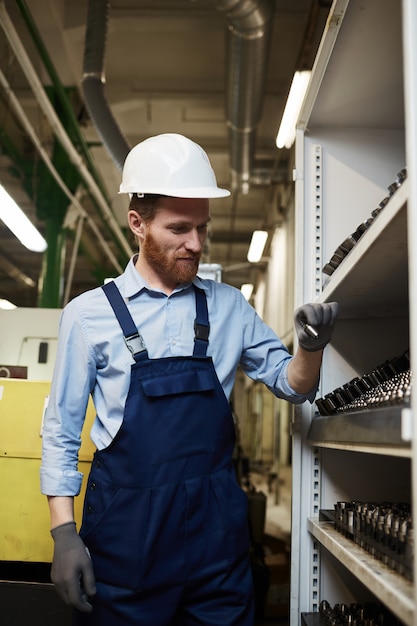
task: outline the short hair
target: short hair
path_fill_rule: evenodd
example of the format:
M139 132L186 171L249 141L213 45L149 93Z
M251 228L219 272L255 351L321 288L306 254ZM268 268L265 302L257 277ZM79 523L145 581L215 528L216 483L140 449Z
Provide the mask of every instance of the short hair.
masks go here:
M139 196L134 192L131 197L129 206L129 210L134 210L142 217L145 222L149 222L153 220L155 216L157 209L157 203L158 199L162 197L161 195L151 194L147 194L143 196Z

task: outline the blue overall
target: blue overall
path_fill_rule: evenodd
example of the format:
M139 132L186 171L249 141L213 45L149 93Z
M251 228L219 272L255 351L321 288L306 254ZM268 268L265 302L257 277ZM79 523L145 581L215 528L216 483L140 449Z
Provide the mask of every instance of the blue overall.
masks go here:
M205 292L195 287L196 309L194 352L192 356L150 359L141 336L115 284L111 281L103 288L121 326L127 344L135 359L121 428L109 446L95 453L88 481L80 534L91 553L97 584L97 595L92 600L92 614L75 613L75 624L89 626L181 626L196 625L253 626L252 577L249 564L249 537L247 519L247 497L236 482L232 462L235 433L229 404L216 374L211 358L206 356L209 328Z

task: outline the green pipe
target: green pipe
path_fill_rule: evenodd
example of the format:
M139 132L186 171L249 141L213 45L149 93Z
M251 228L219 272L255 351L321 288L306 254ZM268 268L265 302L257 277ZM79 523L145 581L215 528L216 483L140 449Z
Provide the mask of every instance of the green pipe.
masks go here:
M46 220L46 226L45 237L48 243L48 248L44 253L38 295L38 306L45 308L58 308L62 307L63 285L64 266L65 260L66 238L65 231L62 227L62 216L56 214L49 216Z
M87 144L79 129L79 125L73 109L68 99L67 93L62 83L45 46L35 23L26 4L25 0L15 0L41 57L43 63L51 79L54 89L54 93L58 96L61 105L65 110L68 122L71 124L71 130L75 133L77 142L82 149L84 157L87 159L88 166L107 201L106 190L99 175L96 170Z
M61 232L65 218L68 203L68 199L52 178L48 170L42 161L36 163L32 157L23 158L14 143L0 127L0 145L3 152L10 157L12 162L8 168L12 176L21 181L22 186L30 197L36 201L38 216L45 224L46 231L44 234L48 244L48 248L42 260L41 274L38 286L38 295L37 302L39 306L53 308L62 306L62 285L64 278L63 249L68 237L72 239L73 233L66 230ZM59 143L55 141L53 156L54 163L63 173L69 187L74 190L77 186L79 180L76 169L68 160L65 153ZM105 277L111 276L113 270L105 266L92 255L88 247L81 242L80 251L89 261L92 274L97 278L97 284L102 284Z

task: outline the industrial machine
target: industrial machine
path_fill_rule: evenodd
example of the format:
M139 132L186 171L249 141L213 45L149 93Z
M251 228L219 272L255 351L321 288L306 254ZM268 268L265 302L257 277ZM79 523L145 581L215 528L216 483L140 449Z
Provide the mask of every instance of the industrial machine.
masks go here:
M39 472L41 462L42 430L43 418L48 400L55 353L57 332L60 310L18 309L0 312L0 481L1 488L0 521L0 603L2 607L2 624L41 626L70 625L70 610L58 597L50 581L50 567L53 549L53 543L50 533L49 513L46 498L40 493ZM88 434L94 419L94 407L90 402L84 428L82 445L79 457L79 469L87 477L94 449ZM79 497L75 499L76 521L80 524L85 483ZM13 378L17 374L24 378Z

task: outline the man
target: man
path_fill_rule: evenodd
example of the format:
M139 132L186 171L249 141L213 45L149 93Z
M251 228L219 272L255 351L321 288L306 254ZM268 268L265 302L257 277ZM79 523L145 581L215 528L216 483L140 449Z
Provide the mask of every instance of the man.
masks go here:
M295 312L299 347L293 358L276 335L263 323L237 289L196 276L210 218L209 199L227 196L229 192L219 188L205 151L198 145L181 135L167 134L147 139L131 150L125 162L120 191L131 195L128 224L139 245L139 253L132 258L124 273L108 284L81 295L68 304L63 313L60 328L58 352L44 428L41 489L48 497L55 548L51 576L62 599L75 607L74 624L94 626L236 625L253 626L252 582L248 559L248 536L245 495L236 482L232 467L234 428L228 400L238 365L252 378L264 382L274 394L297 404L315 396L323 349L329 341L337 311L337 304L308 304ZM77 470L77 457L82 427L90 392L94 400L97 416L90 435L97 448L87 486L82 526L78 536L74 520L73 497L79 493L82 476Z

